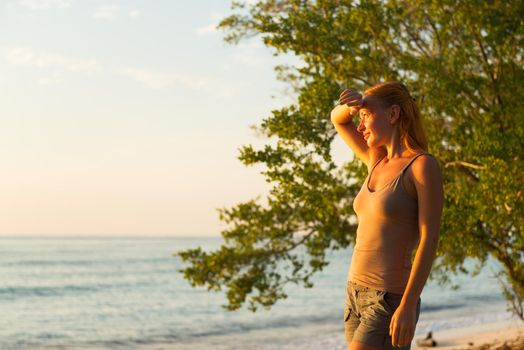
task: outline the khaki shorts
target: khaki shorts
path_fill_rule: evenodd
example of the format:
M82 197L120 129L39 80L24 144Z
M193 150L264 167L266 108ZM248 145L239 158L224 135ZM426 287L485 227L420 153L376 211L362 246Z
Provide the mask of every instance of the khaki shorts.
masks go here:
M345 335L348 346L351 341L358 341L374 347L388 350L392 349L399 350L410 350L411 346L409 345L402 347L393 347L392 343L392 339L389 333L389 327L392 315L400 304L403 295L375 289L363 286L348 280L347 284L344 310L344 317ZM417 323L419 318L421 300L419 297L416 310L416 317Z

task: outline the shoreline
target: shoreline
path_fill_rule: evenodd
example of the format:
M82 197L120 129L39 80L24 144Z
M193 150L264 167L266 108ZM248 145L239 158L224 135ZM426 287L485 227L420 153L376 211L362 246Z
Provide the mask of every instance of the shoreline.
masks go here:
M299 349L312 350L328 349L333 350L346 350L347 346L344 337L343 330L338 326L328 324L324 325L317 325L303 327L287 327L284 333L280 332L279 336L275 337L274 328L262 329L246 332L239 331L233 334L208 336L203 338L189 339L185 341L163 341L150 343L118 342L110 344L99 342L64 344L51 345L54 349L81 350L121 349L123 345L136 350L192 350L206 348L212 348L222 350L238 350L242 349L263 350L295 350ZM514 317L506 320L489 323L477 324L465 327L432 331L432 338L437 342L436 346L420 346L416 344L416 340L425 338L425 335L418 335L413 338L411 350L524 350L524 322ZM33 343L32 349L47 349L51 346L47 344L37 345Z
M323 349L336 350L346 350L347 348L342 329L333 325L309 325L306 330L290 327L286 329L286 336L276 339L272 329L262 329L245 333L241 332L229 335L220 335L209 337L201 342L195 340L178 343L151 344L140 348L142 350L192 350L207 347L224 350L238 350L242 349L265 350L294 350L298 349L317 350ZM491 323L478 324L465 327L433 331L433 339L437 341L437 346L416 346L416 340L426 337L423 335L415 336L411 346L411 350L524 350L524 323L518 319L514 318L508 320L498 321ZM505 342L508 346L504 347Z
M520 350L524 349L524 322L516 318L508 320L460 328L444 330L433 332L432 337L437 343L437 346L432 347L428 346L421 346L416 344L416 340L422 337L416 337L412 343L412 350L428 350L432 349L441 350L499 350Z

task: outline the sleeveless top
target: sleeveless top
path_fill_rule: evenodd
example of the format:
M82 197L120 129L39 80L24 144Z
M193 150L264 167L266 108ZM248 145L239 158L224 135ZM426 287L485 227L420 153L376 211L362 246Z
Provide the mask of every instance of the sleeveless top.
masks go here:
M353 208L358 218L358 225L355 244L348 274L348 280L367 287L399 294L403 294L411 272L412 265L411 260L412 252L420 239L418 223L418 200L410 196L404 187L403 176L406 170L418 156L429 153L419 153L412 158L402 169L396 177L386 185L373 191L369 190L369 181L375 167L383 158L376 162L369 173L362 187L353 202Z

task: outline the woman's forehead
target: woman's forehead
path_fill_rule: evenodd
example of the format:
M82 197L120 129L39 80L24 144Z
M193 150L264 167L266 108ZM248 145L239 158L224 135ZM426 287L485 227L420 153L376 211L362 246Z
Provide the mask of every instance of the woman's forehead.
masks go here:
M379 104L377 98L373 96L364 96L363 100L363 104L361 108L364 109L373 110L377 108Z

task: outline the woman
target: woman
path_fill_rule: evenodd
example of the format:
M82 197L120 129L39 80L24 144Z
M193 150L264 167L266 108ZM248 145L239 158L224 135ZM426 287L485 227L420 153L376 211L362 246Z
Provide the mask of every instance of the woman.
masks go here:
M387 82L372 87L365 91L363 96L355 90L344 90L340 96L339 103L331 112L331 120L338 132L357 157L368 166L368 175L353 203L353 207L358 218L356 241L348 274L344 316L346 341L350 350L402 349L409 350L420 312L420 295L428 277L436 253L443 202L443 190L440 168L436 159L427 152L427 143L418 108L406 87L400 82ZM360 121L357 128L351 120L358 110L360 115ZM412 263L412 251L416 248L416 254Z

